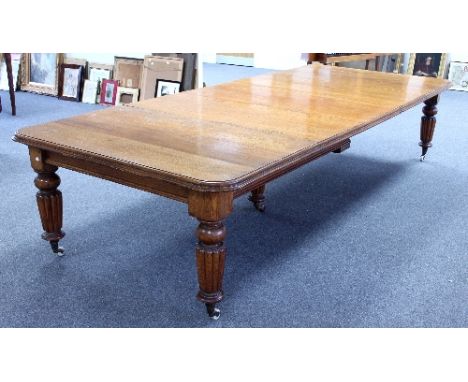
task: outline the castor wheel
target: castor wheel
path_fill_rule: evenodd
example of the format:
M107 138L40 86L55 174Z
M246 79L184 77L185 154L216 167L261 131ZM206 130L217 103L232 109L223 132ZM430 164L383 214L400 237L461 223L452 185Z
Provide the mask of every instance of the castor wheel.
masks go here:
M256 209L260 212L265 212L265 208L266 208L264 203L263 202L259 202L254 204Z
M206 304L207 311L210 318L214 320L218 320L220 316L220 309L215 307L215 305L213 304Z
M59 247L58 242L59 241L50 241L50 243L53 253L58 254L56 255L60 257L64 255L64 249L63 247Z
M425 159L426 155L421 155L420 160L422 163Z

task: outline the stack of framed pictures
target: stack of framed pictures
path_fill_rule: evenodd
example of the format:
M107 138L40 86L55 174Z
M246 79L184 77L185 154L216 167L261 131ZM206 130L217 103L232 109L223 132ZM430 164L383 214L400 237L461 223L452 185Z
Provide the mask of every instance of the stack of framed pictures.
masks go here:
M96 63L89 63L87 77L89 78L84 81L83 92L83 97L82 102L94 104L95 103L100 103L100 98L103 80L108 80L112 79L113 73L113 65L109 65Z
M79 58L67 57L60 53L26 53L21 57L20 90L55 96L62 100L77 101L93 104L97 103L105 105L123 105L137 102L139 98L145 99L176 94L185 89L183 85L184 75L184 58L176 56L161 56L147 55L144 59L118 56L114 58L114 65L102 64L87 61ZM196 61L194 57L192 65ZM192 78L190 84L194 83Z

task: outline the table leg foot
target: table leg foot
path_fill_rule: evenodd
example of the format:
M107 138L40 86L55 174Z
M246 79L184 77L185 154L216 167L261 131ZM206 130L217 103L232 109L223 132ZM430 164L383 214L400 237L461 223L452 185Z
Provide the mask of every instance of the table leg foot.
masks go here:
M57 254L57 256L63 256L64 254L64 248L59 246L59 241L57 240L52 240L54 241L50 241L50 243L53 253Z
M224 239L226 234L226 230L222 221L211 222L205 221L201 221L197 229L198 243L196 249L197 269L199 285L199 291L197 295L198 300L205 303L209 317L215 319L219 319L220 311L214 306L223 299L222 283L223 279L226 250L224 244Z
M265 211L265 198L264 194L265 190L265 185L263 185L252 191L250 197L249 195L249 200L253 203L255 207L258 211L263 212Z
M432 142L436 121L435 115L436 115L438 110L436 106L438 102L439 94L423 102L425 105L422 110L424 115L421 117L420 138L421 140L419 144L422 149L422 153L420 159L421 161L425 161L424 160L429 148L432 147Z
M57 189L60 184L60 177L54 172L59 168L49 165L45 165L41 170L35 169L38 174L34 182L36 186L39 190L36 195L37 203L42 225L44 232L41 237L50 243L53 252L61 256L64 251L58 244L60 239L64 237L65 233L61 230L62 226L63 207L62 206L62 195L61 191Z
M345 151L350 148L351 140L349 139L345 139L347 140L342 141L339 148L338 148L334 150L333 149L333 153L341 153Z
M208 304L210 303L204 305L206 305L207 312L210 318L214 320L218 320L220 316L220 309L215 307L217 306L214 304Z

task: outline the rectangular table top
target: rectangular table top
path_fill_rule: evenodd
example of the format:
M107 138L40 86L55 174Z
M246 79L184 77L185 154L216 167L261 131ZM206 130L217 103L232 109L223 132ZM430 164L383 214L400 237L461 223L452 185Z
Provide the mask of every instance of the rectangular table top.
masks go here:
M272 168L278 168L299 158L304 154L338 142L394 116L450 87L450 81L439 79L359 70L314 64L292 70L271 73L210 87L188 91L179 94L143 101L131 106L115 107L19 130L14 138L18 141L45 150L61 152L65 155L85 155L90 161L97 160L110 165L114 162L174 179L187 185L220 185L233 187Z

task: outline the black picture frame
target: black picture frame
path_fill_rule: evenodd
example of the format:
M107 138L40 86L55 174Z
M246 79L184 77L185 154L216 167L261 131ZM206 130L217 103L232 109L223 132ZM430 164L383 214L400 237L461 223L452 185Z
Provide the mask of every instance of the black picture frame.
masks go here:
M58 98L62 100L66 100L78 102L81 100L82 92L84 67L82 65L72 64L65 64L60 64L59 73ZM69 78L65 78L66 69L70 69L77 75ZM72 89L72 96L66 89ZM68 85L68 81L72 81L72 83Z
M166 80L162 79L157 79L155 87L155 91L154 96L156 98L172 94L175 94L180 92L182 83L179 81ZM164 90L163 88L165 83L170 85L171 84L175 85L173 87L169 86L169 88L173 88L177 90L178 91L173 92L169 91L169 92L163 94Z

